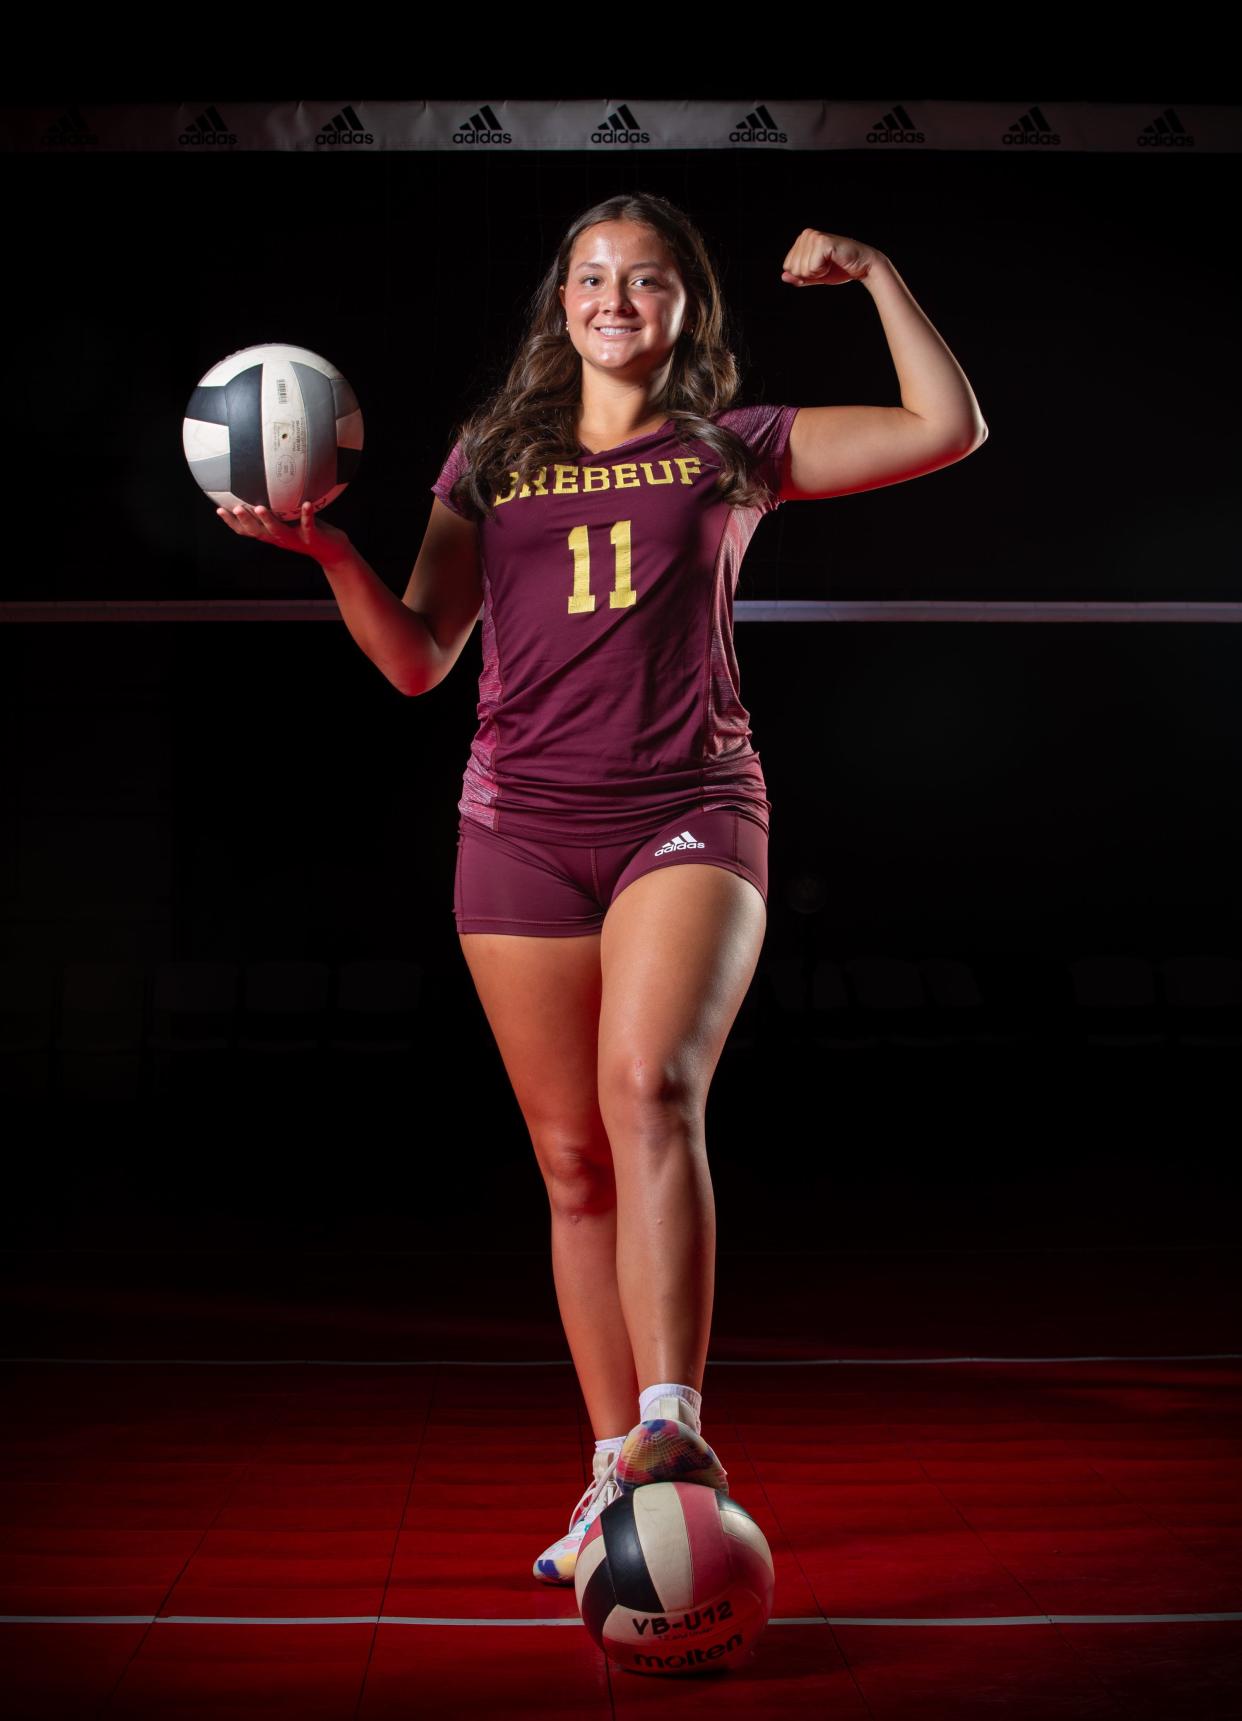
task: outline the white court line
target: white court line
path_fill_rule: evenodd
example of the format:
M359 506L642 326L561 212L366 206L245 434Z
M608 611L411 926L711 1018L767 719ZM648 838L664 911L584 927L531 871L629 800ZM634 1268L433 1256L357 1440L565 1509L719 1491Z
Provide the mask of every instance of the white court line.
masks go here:
M29 1363L86 1366L281 1367L397 1368L463 1367L468 1368L522 1368L573 1367L572 1359L560 1358L539 1360L451 1359L366 1359L278 1358L258 1359L42 1357L2 1357L0 1365ZM898 1358L846 1357L783 1359L709 1359L708 1368L788 1368L840 1366L947 1366L961 1364L1033 1364L1166 1361L1171 1362L1242 1360L1242 1353L1171 1353L1155 1354L1032 1356L959 1356Z
M250 1625L256 1626L393 1625L489 1627L545 1627L582 1626L581 1617L535 1618L501 1618L434 1616L330 1616L288 1617L282 1616L0 1615L0 1624L175 1624L217 1626ZM1044 1615L923 1618L828 1616L770 1617L768 1625L803 1625L905 1627L993 1627L1083 1624L1109 1624L1122 1625L1163 1623L1242 1622L1242 1612L1201 1613Z

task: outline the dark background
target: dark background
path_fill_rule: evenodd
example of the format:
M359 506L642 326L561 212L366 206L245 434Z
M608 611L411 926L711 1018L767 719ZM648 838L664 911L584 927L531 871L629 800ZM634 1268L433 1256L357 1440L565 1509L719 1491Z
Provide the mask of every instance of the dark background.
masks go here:
M405 589L452 429L508 364L528 296L569 220L622 188L661 191L698 221L719 261L745 378L741 401L898 404L897 382L874 303L861 288L798 292L780 283L781 259L804 225L856 236L886 252L970 379L991 432L980 452L941 473L859 495L783 506L759 527L737 598L1237 599L1236 295L1228 250L1213 242L1236 174L1232 155L735 152L644 155L30 155L1 162L10 230L24 237L23 266L6 277L12 482L0 599L329 597L315 563L234 538L187 474L179 424L195 380L224 353L267 339L304 343L337 363L362 399L367 437L359 475L331 514L396 593ZM744 1234L815 1242L848 1193L853 1235L1098 1234L1213 1236L1222 1219L1218 1117L1236 1048L1191 1048L1158 964L1190 953L1238 958L1239 630L1225 625L738 624L742 687L772 801L770 921L762 968L713 1090L708 1128L725 1248ZM458 947L452 914L457 795L475 721L478 630L449 681L418 701L403 699L359 651L340 622L10 625L0 631L4 776L0 812L0 958L51 974L49 1044L8 1063L24 1128L79 1116L56 1157L22 1159L10 1225L41 1237L75 1212L304 1215L317 1226L388 1213L408 1236L534 1234L547 1220L533 1155ZM351 961L389 958L416 964L422 986L406 1048L321 1080L330 1058L224 1056L209 1079L170 1078L151 1050L154 975L170 962L319 963L330 977L315 1033L333 1039L340 974ZM824 967L872 955L968 963L984 999L967 1021L927 1009L881 1019L855 976L842 1014L825 1010ZM139 1042L84 1051L65 1000L81 964L128 964L143 978ZM1151 964L1152 995L1132 1011L1088 1010L1072 964L1099 955ZM244 983L230 1032L246 1036Z

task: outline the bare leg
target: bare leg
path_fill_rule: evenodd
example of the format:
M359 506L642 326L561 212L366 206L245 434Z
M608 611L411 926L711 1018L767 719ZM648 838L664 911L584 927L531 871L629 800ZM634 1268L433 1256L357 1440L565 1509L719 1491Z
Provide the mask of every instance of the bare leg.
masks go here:
M637 1390L659 1381L678 1382L701 1390L709 1341L714 1295L716 1230L715 1206L702 1121L690 1122L666 1110L634 1124L619 1156L617 1277L638 1376Z
M714 1297L716 1229L715 1206L705 1140L706 1099L721 1052L756 969L766 927L766 908L754 884L725 868L684 862L643 875L621 891L605 916L601 949L603 988L600 1019L598 1087L601 1111L611 1142L618 1197L618 1283L641 1389L663 1380L702 1389Z
M596 1440L626 1433L636 1420L639 1387L618 1284L616 1191L610 1164L597 1181L597 1194L578 1207L550 1187L553 1274L561 1317Z
M559 1311L596 1439L626 1433L636 1420L638 1389L633 1355L622 1311L617 1272L617 1210L612 1148L599 1110L596 1091L599 1010L601 993L600 936L555 938L460 933L461 946L528 1129L548 1195L551 1220L552 1261Z

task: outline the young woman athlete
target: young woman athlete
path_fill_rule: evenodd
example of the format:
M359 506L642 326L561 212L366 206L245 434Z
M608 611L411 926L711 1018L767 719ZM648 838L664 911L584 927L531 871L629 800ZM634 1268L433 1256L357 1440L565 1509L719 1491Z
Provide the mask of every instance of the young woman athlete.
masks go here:
M967 379L883 252L841 235L804 227L785 256L779 278L791 287L859 283L874 298L900 384L901 406L729 406L739 387L716 270L695 224L663 197L639 192L605 199L572 222L530 304L526 326L504 385L462 425L435 485L430 517L405 597L399 602L343 535L305 508L295 528L261 507L218 511L234 531L313 556L325 570L355 640L392 682L413 695L440 683L483 616L479 725L462 780L454 911L463 953L530 1134L549 1200L553 1275L564 1329L596 1440L593 1474L562 1535L533 1562L537 1579L569 1584L584 1531L620 1490L671 1477L725 1490L728 1475L701 1432L702 1388L714 1291L715 1211L703 1129L707 1095L721 1051L756 969L766 927L768 803L741 696L732 636L732 597L744 551L762 515L784 500L831 497L904 481L954 463L982 445L988 430Z

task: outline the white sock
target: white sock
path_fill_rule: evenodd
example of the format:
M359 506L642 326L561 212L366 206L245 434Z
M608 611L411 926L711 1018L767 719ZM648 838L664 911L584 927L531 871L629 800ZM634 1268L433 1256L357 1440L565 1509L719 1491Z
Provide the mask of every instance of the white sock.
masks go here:
M626 1435L617 1435L619 1436L596 1439L595 1444L595 1452L606 1451L611 1451L619 1454L625 1440Z
M700 1392L687 1385L665 1382L652 1385L640 1392L639 1405L639 1421L645 1420L649 1410L656 1400L662 1397L676 1396L690 1406L694 1414L696 1428L701 1426L701 1413L702 1397Z

